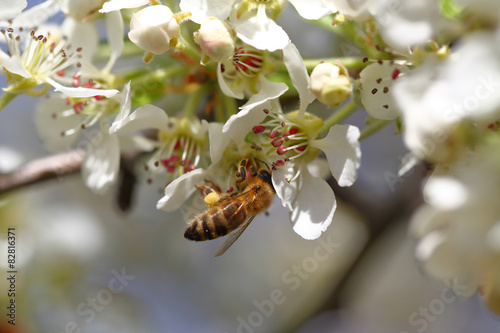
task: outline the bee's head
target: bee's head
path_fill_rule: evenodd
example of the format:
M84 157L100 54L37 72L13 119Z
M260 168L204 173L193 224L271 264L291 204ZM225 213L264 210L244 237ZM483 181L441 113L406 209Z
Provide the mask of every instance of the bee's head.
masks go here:
M271 173L269 170L265 169L259 169L258 174L258 176L262 179L267 183L272 186L273 186L272 181Z

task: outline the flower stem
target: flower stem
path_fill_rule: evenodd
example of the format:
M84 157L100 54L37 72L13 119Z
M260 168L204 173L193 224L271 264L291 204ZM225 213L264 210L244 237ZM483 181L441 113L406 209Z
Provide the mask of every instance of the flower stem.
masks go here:
M359 140L360 141L368 137L377 132L383 128L387 125L393 121L389 120L386 120L374 119L366 128L362 130L360 135Z
M320 135L323 136L327 133L332 126L339 123L346 118L351 114L357 109L357 105L352 101L351 101L345 105L340 109L334 113L328 118L324 121L323 127Z
M189 118L191 118L195 116L197 108L200 102L200 101L210 88L209 85L202 85L193 93L190 96L186 102L184 106L183 113L184 117Z
M5 92L0 98L0 111L12 101L18 94L13 93L9 92Z

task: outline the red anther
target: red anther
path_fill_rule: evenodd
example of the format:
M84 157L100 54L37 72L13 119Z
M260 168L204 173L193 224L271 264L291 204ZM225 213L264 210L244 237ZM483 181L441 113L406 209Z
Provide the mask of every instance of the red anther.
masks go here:
M286 153L287 151L284 145L281 145L278 149L277 151L278 155L282 155Z
M302 147L297 147L296 150L301 151L301 152L305 150L306 148L306 146L300 146Z
M285 136L284 139L285 141L289 141L289 140L288 136Z
M274 147L278 147L282 145L283 143L283 139L282 141L281 137L276 137L271 143Z
M298 133L299 129L297 128L292 128L289 130L289 134L292 135Z
M184 173L187 173L194 170L195 168L195 166L191 164L191 165L188 166L183 169Z
M66 97L65 102L66 105L70 105L71 103L71 101L69 97Z
M73 87L79 87L81 83L80 80L74 80L72 84Z
M73 109L77 115L78 114L83 110L83 104L84 103L80 102L73 105Z
M60 70L55 73L59 76L64 76L65 74L65 70Z
M281 123L281 127L285 127L285 123L283 120Z
M273 139L280 133L276 130L274 129L270 131L270 138Z
M178 139L174 147L174 150L178 150L180 147L180 142Z
M253 127L253 132L256 134L261 133L265 131L265 126L261 125L258 125Z
M398 68L394 69L394 70L391 76L394 81L398 76L399 76L400 72L401 71Z
M176 171L176 167L175 165L171 165L167 167L167 172L172 173Z
M170 166L171 164L176 162L180 160L180 156L174 155L167 159L164 159L160 161L162 164L163 165L166 167Z
M277 160L275 164L277 166L283 166L284 165L284 161L282 160Z
M95 99L99 101L104 99L104 96L100 95L97 95L93 97L95 98Z
M75 79L80 79L81 75L81 73L76 73L74 74L73 74L72 78Z
M263 111L265 114L269 114L269 110L267 109L263 109Z
M288 156L287 158L284 159L285 162L288 162L289 160Z
M228 193L232 193L234 189L232 188L234 187L230 187L226 192Z

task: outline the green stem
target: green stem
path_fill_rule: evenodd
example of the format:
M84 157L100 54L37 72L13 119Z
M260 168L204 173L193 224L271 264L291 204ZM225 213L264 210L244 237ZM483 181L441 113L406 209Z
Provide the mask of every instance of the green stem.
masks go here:
M195 91L195 92L189 95L189 97L184 106L183 112L183 116L187 118L190 118L195 117L196 112L197 108L200 103L200 101L203 97L208 91L210 87L209 85L204 85L200 87Z
M386 120L374 119L366 128L361 131L361 136L360 134L359 141L360 141L368 137L377 132L383 128L387 125L393 121L391 120Z
M358 106L352 101L351 101L334 113L328 118L325 120L320 134L320 137L324 136L329 130L332 126L337 124L344 120L346 118L356 110Z
M13 93L9 92L5 92L0 98L0 111L11 102L14 98L18 96L18 94Z
M238 109L237 104L235 99L226 95L222 93L219 93L219 95L222 99L225 111L226 118L229 119L230 116L237 113Z

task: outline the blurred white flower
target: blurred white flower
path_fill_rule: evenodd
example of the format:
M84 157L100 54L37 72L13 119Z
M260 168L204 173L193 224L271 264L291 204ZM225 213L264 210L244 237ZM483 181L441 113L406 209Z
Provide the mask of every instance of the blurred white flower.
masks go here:
M427 182L424 189L424 197L426 204L419 209L412 219L412 232L419 240L416 252L417 257L431 275L446 282L460 281L463 289L458 291L464 296L470 295L480 288L492 310L500 313L500 270L497 264L500 259L499 245L500 241L500 209L497 201L500 196L499 177L500 160L498 156L499 142L496 136L493 142L476 147L475 151L466 153L452 165L436 170Z
M179 31L179 25L177 21L169 7L161 5L149 6L133 14L130 24L130 31L128 34L130 40L135 44L146 51L156 55L164 53L172 46L177 43L177 35Z
M25 0L14 1L8 0L0 0L0 20L8 20L13 18L17 16L25 9L27 5L27 1Z
M131 8L135 8L139 7L144 6L150 3L150 1L148 0L111 0L106 2L105 2L99 12L104 13L115 11L122 9Z
M102 7L104 0L62 0L62 5L61 3L62 10L65 14L65 15L69 16L78 21L82 21L86 19L91 15L95 14Z
M405 126L404 139L405 143L410 150L420 158L432 161L445 161L453 158L462 147L464 132L460 125L469 122L480 128L484 128L498 120L500 107L500 96L498 92L500 85L500 62L499 33L485 32L477 32L464 37L456 46L450 56L443 61L432 58L416 69L396 82L393 88L393 96L402 112Z

